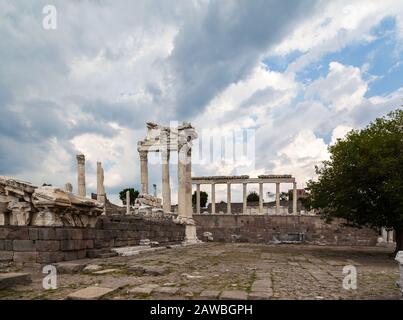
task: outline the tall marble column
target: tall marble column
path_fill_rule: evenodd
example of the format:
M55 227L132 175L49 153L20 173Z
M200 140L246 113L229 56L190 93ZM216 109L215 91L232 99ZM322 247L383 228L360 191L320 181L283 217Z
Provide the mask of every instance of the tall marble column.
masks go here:
M141 192L147 194L148 194L148 155L147 151L139 151L140 159L141 180Z
M293 214L297 214L297 189L296 182L294 182L293 185L293 201L292 210Z
M230 214L231 212L231 184L229 181L227 184L227 213Z
M200 205L201 207L200 200L201 202L200 191L200 184L196 184L196 213L199 214L200 214L201 210Z
M215 214L216 210L215 205L215 183L212 183L211 186L211 213L214 214Z
M198 243L195 223L192 217L193 213L192 204L192 191L191 168L191 156L192 140L197 138L197 134L191 124L185 122L180 126L178 128L178 178L179 182L178 193L178 217L186 223L184 245Z
M276 184L276 207L275 211L277 215L278 214L280 213L280 184L278 181Z
M243 183L243 214L246 214L247 212L247 183Z
M178 215L182 217L192 217L192 211L193 213L192 204L192 196L191 167L191 150L190 146L187 142L183 143L183 142L179 145L178 152Z
M171 194L170 183L169 166L169 162L170 154L168 150L165 150L161 152L162 169L162 190L163 208L164 212L171 212Z
M128 189L126 192L126 214L129 215L130 213L130 192Z
M97 201L101 202L101 203L105 204L106 200L104 184L104 170L102 167L102 166L101 162L97 162Z
M186 209L186 176L187 178L186 169L186 164L183 159L184 159L183 152L184 151L180 150L178 152L178 216L181 217L185 217L187 216Z
M259 183L259 213L262 214L263 212L263 183Z
M80 154L76 156L77 162L78 183L78 195L82 197L86 197L86 192L85 173L85 156L82 154Z

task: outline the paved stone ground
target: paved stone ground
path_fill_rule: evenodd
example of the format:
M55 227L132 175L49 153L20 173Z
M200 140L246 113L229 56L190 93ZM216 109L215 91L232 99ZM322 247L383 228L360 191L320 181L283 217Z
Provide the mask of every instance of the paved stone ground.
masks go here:
M90 287L96 287L113 289L107 295L103 290L98 298L107 299L217 299L318 299L400 299L400 294L394 283L399 279L398 267L392 256L392 248L366 247L339 247L296 245L221 244L210 243L197 246L169 249L127 257L115 257L103 259L87 259L71 262L63 268L63 272L74 272L69 274L58 274L58 288L54 290L44 290L41 285L44 274L25 268L8 267L0 272L31 272L32 283L28 285L18 285L12 288L0 290L0 299L65 299L80 290ZM353 265L357 268L358 276L357 290L346 290L342 288L342 281L345 276L342 272L345 265ZM87 265L94 266L83 269Z

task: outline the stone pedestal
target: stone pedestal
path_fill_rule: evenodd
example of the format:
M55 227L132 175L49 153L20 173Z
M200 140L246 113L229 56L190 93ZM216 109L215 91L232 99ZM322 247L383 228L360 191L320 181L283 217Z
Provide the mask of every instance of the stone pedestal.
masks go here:
M196 232L196 226L194 225L186 225L185 234L185 239L183 243L183 244L187 245L192 244L202 243L201 242L197 237Z
M400 278L398 282L397 283L397 287L398 285L403 297L403 251L399 251L396 256L395 259L398 263L399 264Z

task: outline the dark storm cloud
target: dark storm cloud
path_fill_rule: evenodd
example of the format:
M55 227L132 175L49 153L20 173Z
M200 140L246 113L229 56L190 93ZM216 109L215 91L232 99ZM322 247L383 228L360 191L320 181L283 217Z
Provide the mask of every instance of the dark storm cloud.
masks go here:
M259 58L273 45L279 41L302 19L313 13L316 1L312 0L304 1L277 1L256 0L252 1L211 1L204 14L190 17L186 23L181 29L175 41L175 46L171 59L177 82L177 95L176 104L178 114L186 118L201 111L214 96L228 85L245 77L256 64Z

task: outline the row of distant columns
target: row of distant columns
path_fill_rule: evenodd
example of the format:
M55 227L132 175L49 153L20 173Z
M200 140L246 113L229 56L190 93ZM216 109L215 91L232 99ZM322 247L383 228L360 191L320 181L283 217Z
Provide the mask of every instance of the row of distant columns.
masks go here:
M211 183L211 212L212 214L216 213L215 200L215 183ZM280 183L276 181L276 214L279 214L280 210ZM297 194L296 181L293 184L293 200L292 211L295 215L297 212ZM231 184L229 181L227 184L227 213L231 213ZM196 211L198 215L201 211L200 204L200 184L196 184ZM259 183L259 213L263 213L263 183ZM243 213L246 213L247 209L247 183L243 183Z

